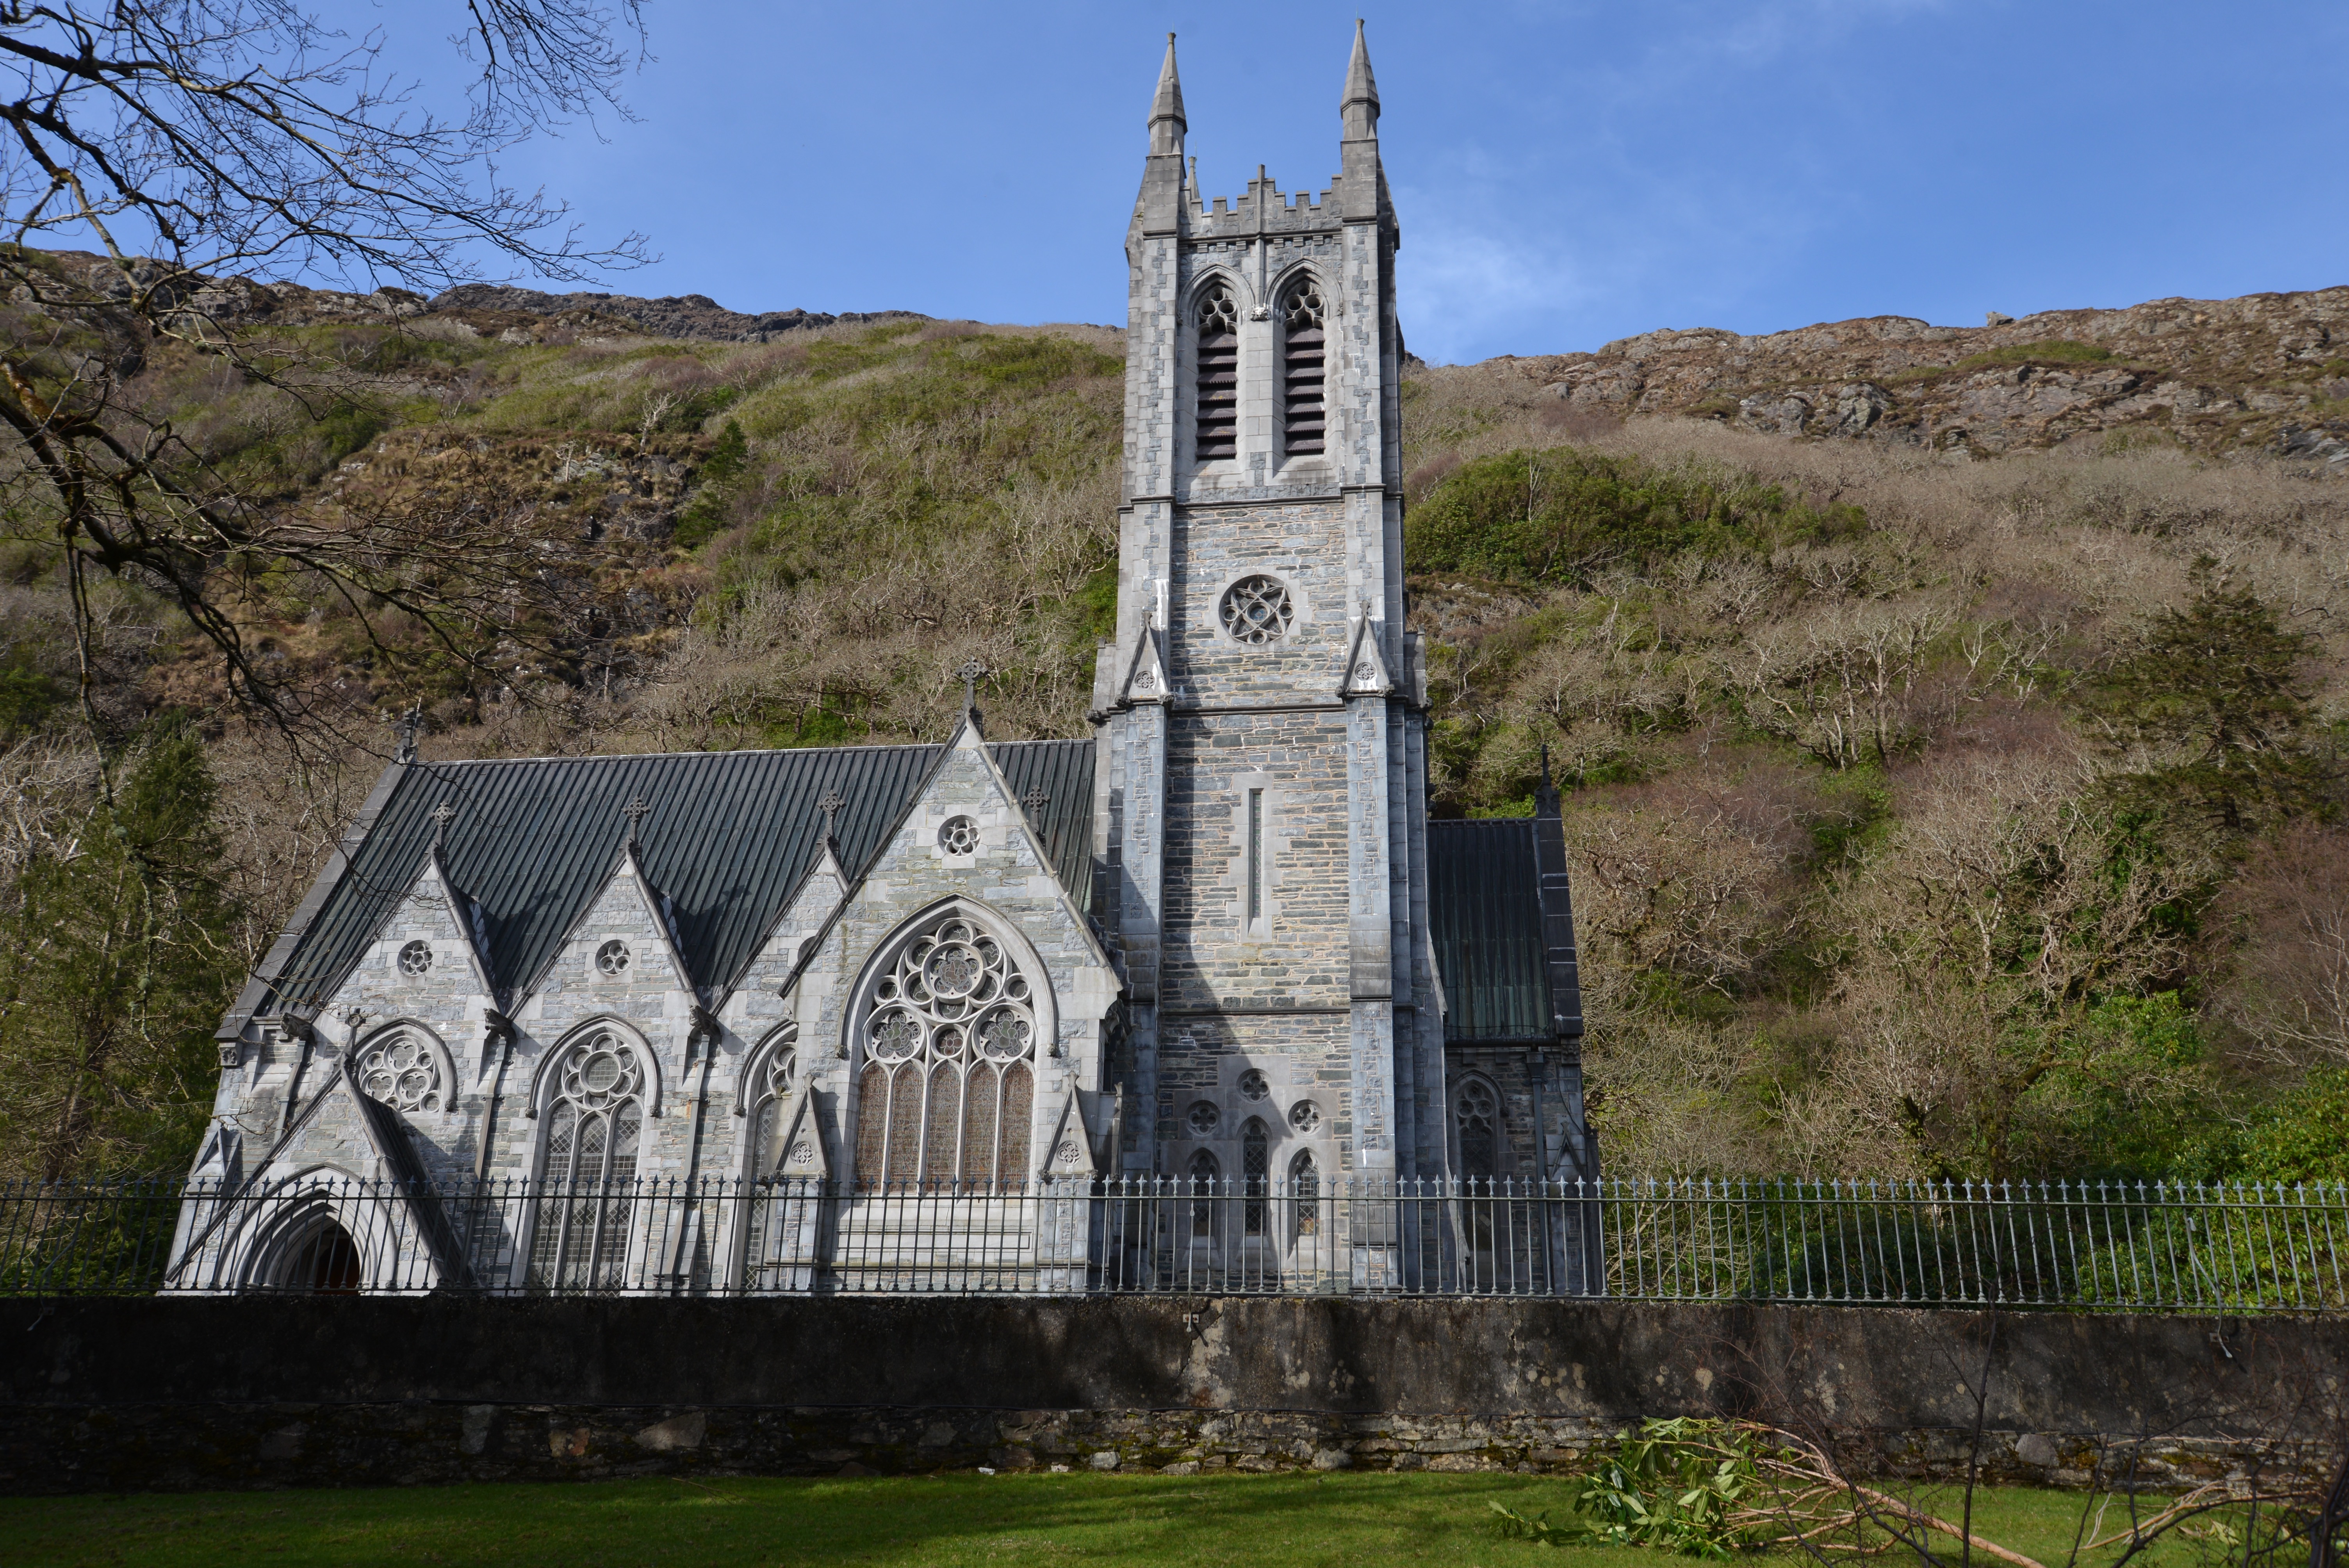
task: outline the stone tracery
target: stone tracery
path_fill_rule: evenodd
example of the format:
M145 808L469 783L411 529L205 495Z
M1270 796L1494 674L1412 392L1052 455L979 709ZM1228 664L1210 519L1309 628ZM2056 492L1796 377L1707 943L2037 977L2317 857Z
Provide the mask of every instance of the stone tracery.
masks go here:
M1030 985L999 940L958 913L936 921L905 945L874 989L862 1028L866 1064L860 1076L856 1174L863 1184L939 1186L982 1190L1019 1187L1028 1178L1036 1024Z

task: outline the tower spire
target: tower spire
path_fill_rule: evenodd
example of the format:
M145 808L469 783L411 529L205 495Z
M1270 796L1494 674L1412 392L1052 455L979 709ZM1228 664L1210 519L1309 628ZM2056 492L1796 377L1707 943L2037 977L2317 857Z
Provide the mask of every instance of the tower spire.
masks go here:
M1180 154L1187 128L1178 75L1174 46L1175 34L1168 32L1167 48L1150 116L1151 154Z
M1362 19L1358 18L1356 35L1341 100L1341 114L1346 139L1375 139L1381 102L1368 53Z

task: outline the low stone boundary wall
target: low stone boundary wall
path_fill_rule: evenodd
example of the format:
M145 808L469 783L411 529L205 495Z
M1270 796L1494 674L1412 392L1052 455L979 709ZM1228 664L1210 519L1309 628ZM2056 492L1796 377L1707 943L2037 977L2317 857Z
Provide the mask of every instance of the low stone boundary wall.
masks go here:
M2152 1484L2258 1465L2314 1464L2337 1449L2349 1386L2349 1322L1506 1301L1131 1297L1054 1301L929 1298L805 1301L299 1299L0 1301L0 1492L39 1492L701 1474L814 1474L1068 1467L1125 1473L1310 1469L1565 1471L1640 1416L1713 1412L1795 1423L1829 1439L1857 1472L1923 1477L1959 1473L1976 1457L1991 1479L2079 1485L2099 1471Z

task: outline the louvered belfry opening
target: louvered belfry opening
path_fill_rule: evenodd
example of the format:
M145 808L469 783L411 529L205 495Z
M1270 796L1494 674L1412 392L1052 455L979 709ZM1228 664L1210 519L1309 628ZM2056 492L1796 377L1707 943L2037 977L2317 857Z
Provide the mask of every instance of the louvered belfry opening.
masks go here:
M1307 277L1292 284L1284 294L1280 314L1283 328L1282 427L1284 456L1320 453L1325 449L1325 339L1323 302L1315 281Z
M1229 286L1221 283L1211 285L1201 296L1196 313L1197 349L1195 374L1195 457L1200 461L1234 458L1237 453L1239 347L1237 301Z

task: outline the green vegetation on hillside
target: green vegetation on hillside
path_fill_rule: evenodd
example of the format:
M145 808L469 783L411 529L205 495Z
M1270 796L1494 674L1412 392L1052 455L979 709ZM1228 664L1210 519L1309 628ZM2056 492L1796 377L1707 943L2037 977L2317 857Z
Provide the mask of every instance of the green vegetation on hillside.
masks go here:
M2333 1175L2315 1141L2349 1062L2349 833L2341 826L2343 720L2349 492L2257 458L2219 464L2161 447L1952 464L1899 447L1786 441L1687 420L1615 422L1564 407L1519 377L1475 366L1415 371L1404 395L1411 612L1431 673L1431 805L1442 814L1523 813L1547 756L1568 793L1599 1123L1611 1170L2128 1177ZM371 644L350 607L297 573L226 561L247 633L358 745L287 758L223 712L215 664L148 584L99 583L93 706L125 758L164 710L187 713L219 788L213 882L179 896L215 934L183 1012L147 1016L122 1127L86 1145L35 1133L47 1113L0 1106L13 1170L180 1164L210 1092L206 1073L170 1064L230 976L264 947L390 747L389 718L420 704L428 756L936 739L955 719L965 657L990 667L980 698L999 736L1084 735L1095 647L1112 620L1122 343L1110 330L911 323L793 334L767 344L492 339L433 315L402 327L302 327L349 370L311 409L179 347L158 348L140 373L191 439L304 516L464 506L502 520L539 594L520 629L451 653L394 614ZM106 824L55 557L20 530L0 602L0 740L23 810L0 858L11 919L61 871L98 877ZM0 1038L26 1084L73 1078L70 1031L9 1016ZM22 985L67 985L59 958Z

